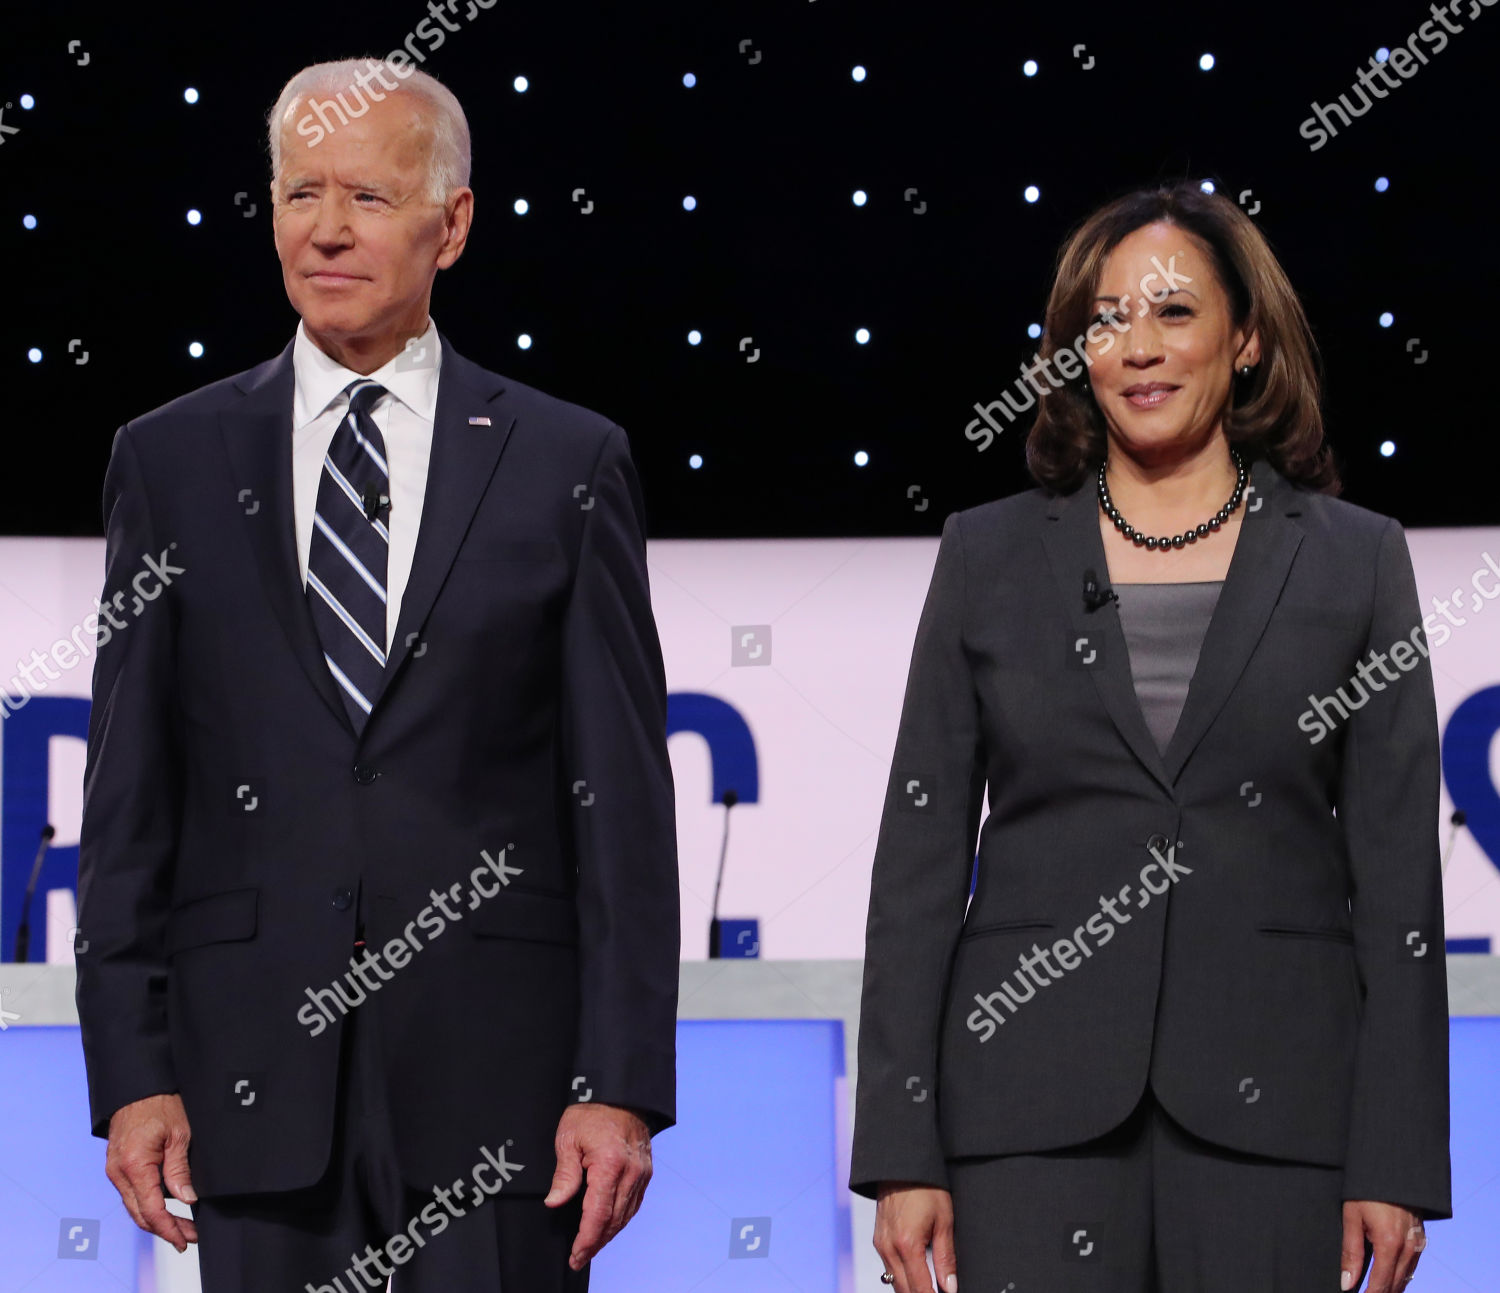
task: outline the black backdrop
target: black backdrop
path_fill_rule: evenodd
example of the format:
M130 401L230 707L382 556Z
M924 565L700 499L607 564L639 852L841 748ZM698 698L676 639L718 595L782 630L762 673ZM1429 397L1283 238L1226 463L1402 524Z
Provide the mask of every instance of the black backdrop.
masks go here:
M996 399L1031 355L1058 243L1089 210L1125 189L1188 176L1251 204L1303 298L1326 362L1324 409L1351 499L1416 525L1496 523L1495 356L1489 316L1496 276L1491 97L1500 13L1460 0L1448 46L1318 152L1298 132L1312 101L1335 101L1378 47L1403 44L1432 13L1420 4L1034 5L775 0L624 4L505 0L467 22L457 0L452 32L424 64L464 102L474 138L475 227L463 260L438 278L431 312L458 349L480 363L607 414L630 432L654 537L935 534L947 512L1027 487L1019 429L982 451L962 433L976 402ZM275 355L295 330L271 241L263 117L286 79L307 62L388 52L428 15L416 0L344 6L226 1L211 6L8 4L0 56L0 284L6 484L0 531L23 534L98 534L101 479L116 426L186 391Z

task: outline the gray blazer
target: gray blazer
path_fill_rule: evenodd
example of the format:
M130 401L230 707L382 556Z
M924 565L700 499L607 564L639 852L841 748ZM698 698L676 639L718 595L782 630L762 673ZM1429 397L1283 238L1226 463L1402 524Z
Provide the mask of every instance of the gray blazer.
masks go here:
M1085 571L1108 581L1093 481L1065 497L1034 490L948 516L918 629L876 851L867 926L851 1189L872 1198L883 1179L946 1186L945 1157L1036 1152L1083 1142L1121 1123L1149 1083L1164 1107L1193 1133L1234 1150L1345 1168L1344 1196L1404 1204L1433 1219L1451 1216L1448 1144L1448 1029L1438 822L1439 742L1427 645L1405 536L1396 521L1292 484L1262 460L1253 465L1243 525L1175 735L1159 755L1134 695L1126 646L1113 603L1087 609ZM980 832L978 818L987 781L991 807Z

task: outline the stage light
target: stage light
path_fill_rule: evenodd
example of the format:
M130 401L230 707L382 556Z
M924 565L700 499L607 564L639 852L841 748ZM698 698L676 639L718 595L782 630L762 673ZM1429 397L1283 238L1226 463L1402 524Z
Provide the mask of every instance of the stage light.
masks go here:
M1212 180L1205 180L1200 183L1200 190L1207 194L1213 194L1216 190L1216 186Z
M514 80L513 87L517 93L525 93L529 88L529 80L524 76L517 76Z
M1040 337L1042 333L1042 326L1036 323L1031 323L1027 329L1027 333L1030 338L1035 339Z
M1023 65L1023 72L1026 77L1034 77L1038 71L1038 63L1034 60L1027 60Z
M857 82L863 82L866 78L867 73L865 67L861 65L856 65L852 70L852 79Z
M204 353L204 347L200 342L194 341L189 344L188 352L192 358L201 358Z
M1382 47L1376 51L1375 57L1377 61L1383 63L1388 60L1390 51L1387 47Z
M699 345L702 339L701 331L694 329L687 334L688 343L693 346Z
M529 209L529 204L527 200L523 198L517 198L514 203L514 210L517 215L525 215Z
M1026 202L1031 203L1035 203L1039 200L1040 194L1039 188L1034 185L1030 185L1024 191L1024 197Z
M184 91L183 96L185 101L189 104L196 104L199 100L199 92L193 87L187 87Z
M20 107L24 110L31 110L35 104L35 100L31 94L26 93L19 96L19 101Z
M530 335L524 333L517 336L517 344L520 349L527 350L531 348L532 344L532 339Z
M1200 58L1198 64L1201 70L1208 71L1212 69L1215 65L1215 58L1213 54L1209 53L1204 53Z
M861 450L854 453L854 461L857 466L862 467L868 465L869 457L866 451Z
M23 227L29 230L34 230L38 224L37 218L32 214L27 214L23 216Z
M190 209L186 214L186 218L188 223L195 226L201 223L202 217L200 212L196 209Z
M855 331L855 338L858 344L863 345L868 344L871 335L868 329L861 327Z
M1390 188L1390 180L1386 177L1382 176L1377 178L1374 186L1377 192L1384 193Z
M692 88L697 84L695 73L688 72L683 75L682 80L683 85L687 88Z
M1392 313L1388 311L1381 314L1379 320L1380 326L1384 328L1388 328L1392 326L1394 321L1394 317Z
M683 198L682 204L684 209L688 211L693 211L697 205L697 200L693 195L688 195Z
M689 464L692 469L696 470L701 468L703 464L703 459L701 455L694 453L689 457Z
M1380 445L1380 452L1383 457L1390 457L1394 455L1396 447L1393 441L1387 440Z
M32 347L28 351L28 358L33 364L40 363L43 357L42 352L39 348Z
M867 193L863 190L855 190L852 196L853 203L857 206L864 206L867 201Z

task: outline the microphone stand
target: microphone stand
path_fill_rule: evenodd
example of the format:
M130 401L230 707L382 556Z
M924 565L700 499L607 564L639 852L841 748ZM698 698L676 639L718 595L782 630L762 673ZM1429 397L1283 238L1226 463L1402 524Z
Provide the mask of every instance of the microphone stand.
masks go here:
M737 791L727 788L721 798L726 810L723 835L710 920L708 955L709 959L721 959L721 922L718 914L719 900L727 853L727 847L729 832L729 811L738 801Z
M55 828L49 823L44 826L41 832L40 843L23 897L16 939L16 963L24 963L28 961L30 938L30 907L42 864L55 834Z

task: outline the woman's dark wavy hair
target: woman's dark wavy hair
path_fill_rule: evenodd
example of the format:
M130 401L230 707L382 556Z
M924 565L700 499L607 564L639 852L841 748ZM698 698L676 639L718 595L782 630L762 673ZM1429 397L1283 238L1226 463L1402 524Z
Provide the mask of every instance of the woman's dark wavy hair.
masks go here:
M1330 495L1342 489L1331 449L1325 441L1320 404L1321 366L1315 341L1299 299L1261 231L1235 203L1190 181L1125 194L1089 216L1071 233L1061 249L1045 316L1041 356L1048 359L1086 333L1094 315L1094 300L1105 259L1120 242L1136 230L1161 220L1183 229L1200 243L1229 301L1234 328L1259 332L1262 359L1247 379L1235 374L1222 423L1227 440L1250 462L1263 456L1287 479ZM1107 447L1106 424L1086 372L1039 400L1039 412L1025 442L1028 471L1041 486L1063 494L1077 488L1104 458Z

